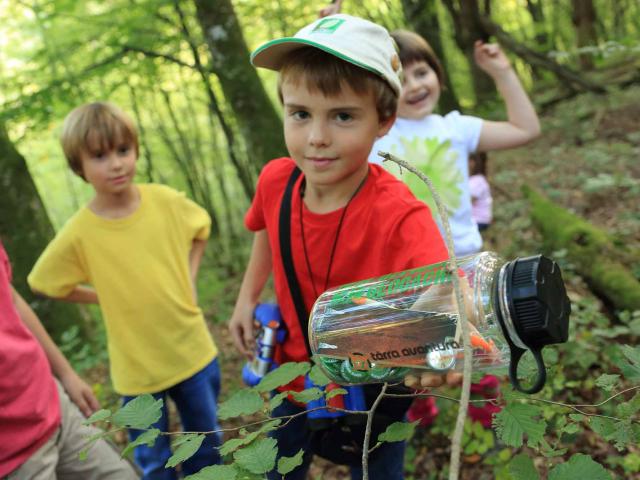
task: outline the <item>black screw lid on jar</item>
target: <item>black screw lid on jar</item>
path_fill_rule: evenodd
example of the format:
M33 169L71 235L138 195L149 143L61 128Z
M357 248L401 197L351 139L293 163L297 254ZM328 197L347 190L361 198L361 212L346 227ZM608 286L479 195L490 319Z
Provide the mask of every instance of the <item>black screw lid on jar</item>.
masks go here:
M519 390L528 393L536 393L543 387L546 379L546 373L540 350L547 345L566 342L568 338L569 319L571 308L559 266L552 260L542 255L538 255L509 261L500 271L500 281L496 282L495 301L497 316L511 350L510 376L512 384ZM524 389L520 386L517 376L517 365L526 348L530 350L535 357L538 368L538 379L530 389Z

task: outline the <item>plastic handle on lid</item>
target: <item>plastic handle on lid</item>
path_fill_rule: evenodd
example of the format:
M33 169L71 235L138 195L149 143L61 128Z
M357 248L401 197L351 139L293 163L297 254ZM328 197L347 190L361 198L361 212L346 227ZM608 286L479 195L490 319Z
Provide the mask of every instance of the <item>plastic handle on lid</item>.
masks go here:
M512 384L518 391L528 394L533 394L538 392L542 389L546 382L546 370L540 349L532 349L530 350L536 360L537 374L535 383L528 389L523 388L517 376L517 368L522 355L527 351L512 344L511 349L511 359L509 367L509 377Z

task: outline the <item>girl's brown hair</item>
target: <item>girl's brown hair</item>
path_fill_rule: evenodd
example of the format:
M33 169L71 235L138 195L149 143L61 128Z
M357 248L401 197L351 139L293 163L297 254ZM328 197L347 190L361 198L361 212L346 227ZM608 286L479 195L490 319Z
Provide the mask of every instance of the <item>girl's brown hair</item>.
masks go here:
M406 67L412 63L419 61L425 61L436 74L441 87L444 87L444 71L440 62L429 43L421 36L413 32L405 30L396 30L390 33L398 47L399 55L402 65Z

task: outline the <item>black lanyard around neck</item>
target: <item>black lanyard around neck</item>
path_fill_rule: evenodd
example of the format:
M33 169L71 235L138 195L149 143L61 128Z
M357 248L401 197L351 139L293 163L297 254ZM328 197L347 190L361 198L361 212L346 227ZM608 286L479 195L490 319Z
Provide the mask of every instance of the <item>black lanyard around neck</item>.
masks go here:
M294 167L288 180L282 199L279 215L279 241L282 261L288 285L304 338L308 355L311 356L308 334L308 313L294 267L291 245L291 211L293 190L296 182L302 172L298 167ZM330 259L325 280L325 291L328 284L338 239L347 209L353 199L363 186L368 177L368 173L352 195L343 210L335 236ZM303 239L303 247L308 270L316 297L318 296L308 258L302 220L302 195L304 187L304 182L301 186L300 211L301 228Z
M336 230L325 277L324 285L322 291L318 292L315 282L314 277L309 258L306 242L303 218L303 199L306 187L305 179L303 179L300 188L299 219L304 255L308 274L312 284L315 299L319 298L319 294L327 290L328 286L336 250L343 224L348 208L353 199L363 186L368 176L367 174L360 183L349 199L342 211Z

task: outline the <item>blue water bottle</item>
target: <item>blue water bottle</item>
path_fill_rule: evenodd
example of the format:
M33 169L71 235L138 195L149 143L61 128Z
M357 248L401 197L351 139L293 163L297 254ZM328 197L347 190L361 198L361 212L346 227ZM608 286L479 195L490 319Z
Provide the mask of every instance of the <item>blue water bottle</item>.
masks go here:
M286 331L279 307L275 304L264 303L258 304L254 312L254 319L261 324L256 344L256 352L253 360L245 364L242 371L242 377L245 384L251 387L257 385L264 376L271 370L277 367L273 359L275 349L276 345L282 343L286 335Z

